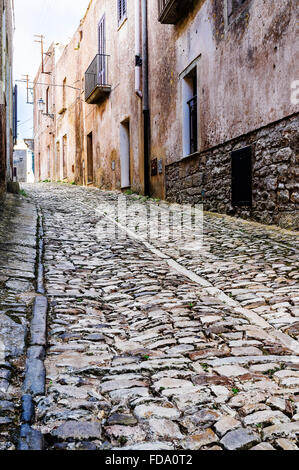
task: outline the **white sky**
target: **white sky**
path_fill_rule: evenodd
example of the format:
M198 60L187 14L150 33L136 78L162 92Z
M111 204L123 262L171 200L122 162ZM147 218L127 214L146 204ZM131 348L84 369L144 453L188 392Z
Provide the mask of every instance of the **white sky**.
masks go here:
M81 18L83 17L90 0L14 0L15 6L15 18L16 28L14 36L14 80L22 79L22 74L29 74L32 81L36 74L41 60L40 49L40 45L34 42L34 34L43 34L45 37L45 51L53 41L68 43L78 26ZM26 105L26 87L23 83L18 83L18 118L19 122L18 133L18 138L32 137L33 129L33 122L32 118L33 110L33 105Z

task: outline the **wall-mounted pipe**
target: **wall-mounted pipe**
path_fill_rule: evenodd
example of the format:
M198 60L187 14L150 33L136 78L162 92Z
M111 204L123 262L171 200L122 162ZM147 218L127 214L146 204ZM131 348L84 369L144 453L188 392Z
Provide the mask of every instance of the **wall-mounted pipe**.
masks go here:
M140 0L135 0L135 91L138 97L142 98L141 81L142 66L141 49L141 26L140 19L141 9Z

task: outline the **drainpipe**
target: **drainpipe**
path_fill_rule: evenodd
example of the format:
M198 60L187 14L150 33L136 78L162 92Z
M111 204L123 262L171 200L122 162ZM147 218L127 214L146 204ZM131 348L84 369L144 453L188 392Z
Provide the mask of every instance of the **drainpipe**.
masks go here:
M141 32L140 17L141 11L140 4L140 0L135 0L135 91L138 97L142 98L141 83L142 60L141 55Z
M142 79L143 88L142 92L143 98L143 106L144 128L144 192L146 196L150 195L150 182L149 167L150 145L150 120L149 97L148 70L148 37L147 0L142 0L142 47L143 55L142 59L143 73L143 81Z

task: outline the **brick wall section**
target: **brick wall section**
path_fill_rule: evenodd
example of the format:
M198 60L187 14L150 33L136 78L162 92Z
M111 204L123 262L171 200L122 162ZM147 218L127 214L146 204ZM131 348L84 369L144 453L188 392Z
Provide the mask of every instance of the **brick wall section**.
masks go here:
M285 228L299 229L299 138L298 133L299 115L297 114L254 132L228 142L215 148L173 163L166 167L166 187L167 199L172 202L197 203L204 202L204 210L230 214L246 218L250 218L263 223L280 225ZM231 203L231 152L249 145L253 145L253 203L252 208L244 207L233 207Z

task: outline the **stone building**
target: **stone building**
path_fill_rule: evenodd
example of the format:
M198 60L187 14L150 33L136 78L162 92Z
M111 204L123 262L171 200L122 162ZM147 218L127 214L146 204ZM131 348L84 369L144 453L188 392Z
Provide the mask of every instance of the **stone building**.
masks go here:
M37 74L35 90L35 146L40 158L36 179L70 180L80 184L95 185L103 189L127 189L178 202L203 203L207 210L239 215L260 221L294 228L298 226L298 102L295 91L298 69L294 49L296 29L296 6L294 0L222 0L152 0L92 0L85 15L71 41L54 61L52 46L46 59L49 75ZM37 107L38 101L52 107L42 114Z
M298 102L292 98L294 83L299 76L298 61L294 48L296 32L296 2L289 0L266 1L252 0L229 0L220 2L216 0L190 2L190 7L175 9L180 2L161 0L160 20L169 34L167 44L175 44L174 52L170 46L168 57L173 52L174 92L169 92L173 100L170 105L171 115L161 110L160 122L167 122L167 135L177 135L176 143L172 140L166 148L166 196L170 201L203 202L206 210L249 217L262 222L297 228L299 224L298 149ZM159 103L164 87L157 87L152 99ZM153 47L152 59L160 57L161 51ZM157 135L156 142L164 142L164 132Z
M0 40L0 205L5 197L7 182L12 181L13 153L13 146L16 140L17 134L17 117L16 113L17 105L17 87L13 88L12 73L13 45L13 0L0 0L0 25L1 29Z
M56 180L60 180L60 175L56 168L56 163L59 159L59 154L56 159L56 121L57 117L56 106L56 87L55 78L56 64L64 48L62 44L52 44L45 55L34 82L34 136L35 170L35 181L42 181L51 179ZM39 102L42 98L44 102L44 109L40 111Z
M140 89L136 90L135 79L135 5L133 1L123 2L120 11L117 2L107 0L95 1L90 2L89 7L72 40L66 47L57 61L53 59L53 46L51 46L45 59L45 69L50 75L44 75L40 69L36 77L34 89L35 101L35 150L37 162L36 180L52 179L73 181L80 184L92 184L105 189L131 188L142 193L144 189L143 148L143 137L142 133L143 109ZM46 104L50 101L54 119L49 118L47 111L38 111L37 103L42 100ZM137 49L141 49L140 16L139 12L138 32Z

